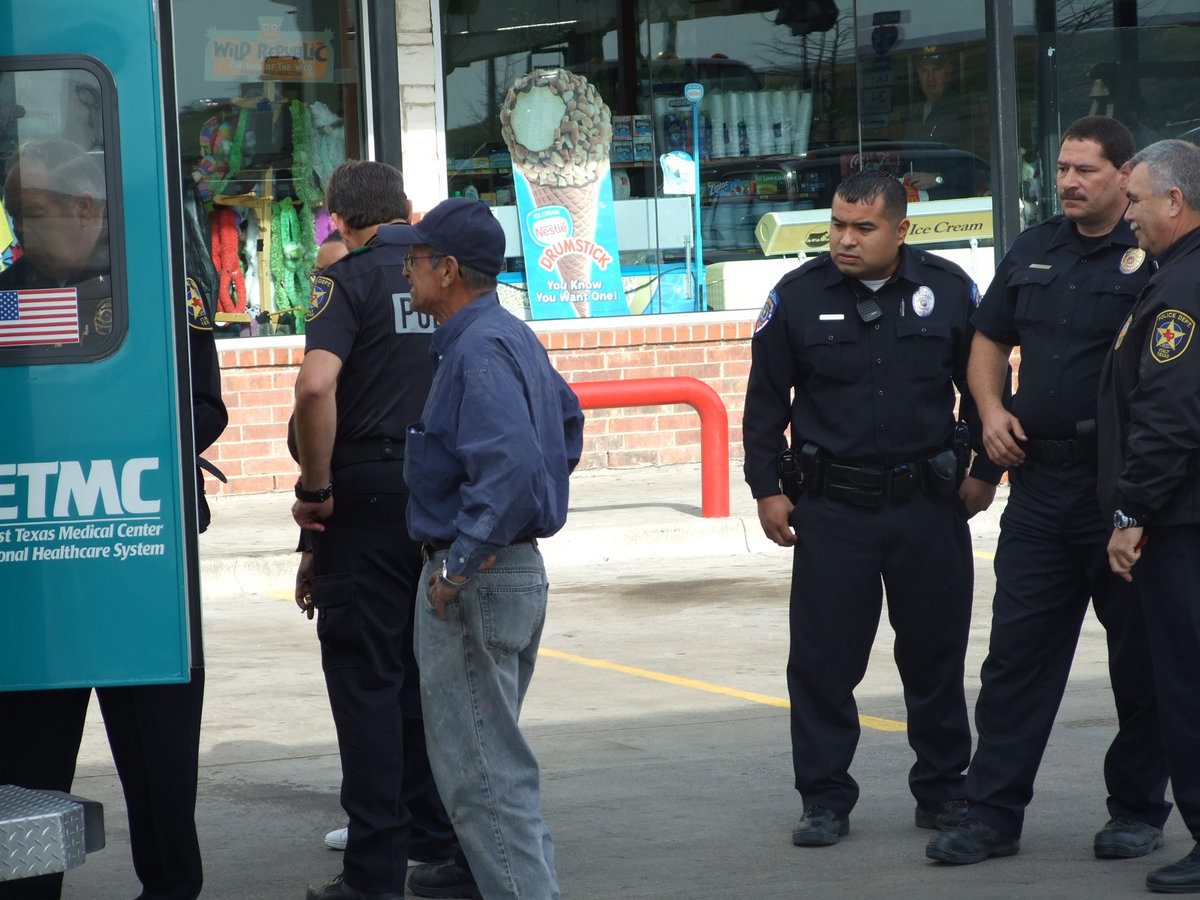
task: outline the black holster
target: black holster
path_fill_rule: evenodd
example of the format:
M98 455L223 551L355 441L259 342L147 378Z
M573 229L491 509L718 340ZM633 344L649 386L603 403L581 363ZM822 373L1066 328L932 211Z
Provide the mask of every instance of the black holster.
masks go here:
M802 491L802 476L798 456L794 450L790 448L780 453L777 459L777 471L782 492L793 504L797 502Z
M951 449L947 449L927 458L920 460L921 478L924 489L930 494L936 496L948 495L956 492L965 474L966 469L962 462L962 458L957 447Z

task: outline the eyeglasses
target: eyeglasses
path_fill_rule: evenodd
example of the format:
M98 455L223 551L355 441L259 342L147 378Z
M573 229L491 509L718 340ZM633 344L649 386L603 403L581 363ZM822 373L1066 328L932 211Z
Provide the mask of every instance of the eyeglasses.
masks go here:
M435 254L415 255L410 252L405 255L403 262L403 269L406 271L411 270L414 261L422 259L440 259L445 258L440 254Z

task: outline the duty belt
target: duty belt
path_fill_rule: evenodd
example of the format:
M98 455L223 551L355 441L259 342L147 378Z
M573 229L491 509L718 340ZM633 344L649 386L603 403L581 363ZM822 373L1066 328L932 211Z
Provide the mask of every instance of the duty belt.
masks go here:
M1081 461L1092 457L1085 454L1082 442L1078 439L1065 439L1061 440L1037 439L1030 438L1022 446L1027 457L1036 461L1051 463L1064 463Z
M1069 439L1046 439L1030 438L1021 445L1027 457L1035 461L1050 463L1068 463L1082 461L1094 461L1097 455L1096 444L1096 423L1094 419L1077 422L1075 427L1077 436Z
M825 462L823 483L818 492L829 498L868 508L878 508L885 500L896 503L906 502L921 485L918 464L903 464L888 468L872 465L854 465L830 460Z
M330 466L334 470L350 465L369 462L390 461L404 461L404 441L385 437L340 443L334 446Z
M958 463L952 448L922 459L889 467L844 462L827 458L819 451L809 451L811 444L801 451L803 477L802 490L865 508L880 508L885 502L906 503L917 490L936 496L950 494L959 488Z

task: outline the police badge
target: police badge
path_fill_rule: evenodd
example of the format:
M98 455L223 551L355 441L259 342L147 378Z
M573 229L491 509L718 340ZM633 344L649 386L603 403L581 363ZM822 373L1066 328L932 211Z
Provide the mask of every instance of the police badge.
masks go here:
M1120 261L1119 266L1120 273L1128 275L1134 273L1141 267L1145 260L1146 255L1145 251L1140 248L1131 248L1125 252Z
M912 296L912 304L914 312L921 317L928 317L933 311L935 304L935 296L933 291L927 286L919 286Z

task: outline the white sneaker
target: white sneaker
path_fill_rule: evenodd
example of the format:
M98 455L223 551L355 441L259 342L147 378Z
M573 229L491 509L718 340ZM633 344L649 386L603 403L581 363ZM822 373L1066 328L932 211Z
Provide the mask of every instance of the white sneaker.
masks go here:
M348 828L344 827L331 831L325 835L324 842L327 848L338 851L345 851L348 840Z

